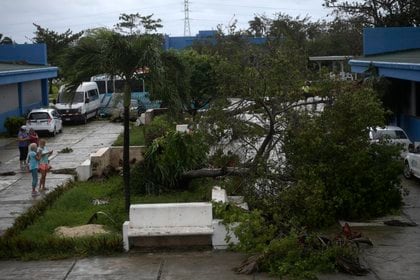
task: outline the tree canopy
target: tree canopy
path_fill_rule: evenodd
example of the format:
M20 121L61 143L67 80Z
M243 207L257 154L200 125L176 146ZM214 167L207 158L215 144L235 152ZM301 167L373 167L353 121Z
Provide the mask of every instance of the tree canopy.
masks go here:
M378 0L350 1L325 0L324 7L332 8L337 15L346 15L359 18L366 26L381 27L393 27L418 26L420 23L420 2L417 0Z
M149 33L155 31L159 28L162 28L161 19L153 19L153 14L145 16L140 15L139 13L131 14L122 13L119 17L120 22L115 25L115 29L120 32L124 34L134 35L135 34Z
M294 41L297 47L301 48L308 56L339 55L357 55L362 53L362 34L364 25L360 18L356 17L341 17L337 16L331 21L327 21L323 20L313 21L308 17L303 18L299 17L294 18L286 14L277 14L274 18L270 18L264 15L256 15L253 20L249 21L250 26L247 30L247 34L253 36L266 36L271 44L280 44L285 40Z
M33 23L36 28L35 35L31 40L35 43L46 43L47 47L48 62L53 65L61 65L60 56L64 53L65 49L73 44L83 35L83 31L76 33L72 34L74 33L69 29L62 33L57 32Z
M0 33L0 44L13 44L13 40L9 37L5 36L3 38L3 34Z
M154 95L158 99L162 100L164 107L168 107L173 113L186 112L194 116L198 110L208 106L213 97L217 95L217 90L215 81L214 58L208 55L199 53L190 49L180 51L167 51L162 54L163 71L161 76L160 87L156 88Z
M100 73L104 73L110 76L120 76L124 81L124 137L123 160L124 185L126 201L125 208L128 213L130 202L130 177L129 154L129 108L131 96L131 90L130 81L144 75L146 69L153 75L158 75L160 64L161 41L159 36L151 35L145 35L125 36L114 31L103 29L97 29L92 31L84 37L74 46L69 49L64 57L66 80L74 87L89 77L93 76Z

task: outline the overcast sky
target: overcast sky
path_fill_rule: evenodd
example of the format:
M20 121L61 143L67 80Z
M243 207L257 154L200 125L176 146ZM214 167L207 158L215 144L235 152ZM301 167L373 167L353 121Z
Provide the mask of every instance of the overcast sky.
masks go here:
M174 36L182 36L184 32L184 0L155 0L149 1L135 0L0 0L0 33L13 39L18 43L30 42L28 38L32 38L35 28L31 23L36 23L46 28L59 32L70 29L74 32L90 28L101 27L113 27L118 21L118 16L122 13L139 13L143 15L155 14L154 18L161 18L164 26L161 32ZM228 25L231 20L236 18L239 27L246 28L249 20L253 18L254 14L264 14L270 17L274 14L279 12L291 15L303 17L307 15L313 20L322 19L329 19L326 15L330 12L322 7L323 0L200 0L189 0L191 35L195 35L199 30L215 30L218 24Z

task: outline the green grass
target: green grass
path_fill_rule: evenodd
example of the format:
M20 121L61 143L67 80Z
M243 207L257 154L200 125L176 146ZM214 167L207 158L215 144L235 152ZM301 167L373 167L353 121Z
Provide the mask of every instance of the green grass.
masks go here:
M117 176L107 181L99 184L96 182L77 182L75 187L69 190L56 200L46 212L35 221L35 223L22 232L19 236L32 240L36 240L52 234L57 226L73 226L86 224L90 217L95 213L99 211L109 212L110 216L121 225L125 218L124 209L124 203L122 195L121 179ZM110 220L99 221L106 225L108 229L118 232L120 229L114 225ZM109 200L109 204L105 205L93 205L92 202L95 199Z
M123 183L120 175L103 182L92 181L88 182L74 182L72 187L68 188L61 195L51 193L57 199L45 199L52 202L47 206L39 207L35 206L29 210L18 223L20 225L0 239L0 258L41 259L52 259L93 255L103 255L117 253L122 251L122 239L121 235L122 225L127 218L124 208L124 200ZM88 220L98 211L106 212L111 219L100 215L94 223L103 224L112 233L95 237L81 238L59 238L54 235L54 230L60 226L75 226L87 224ZM167 194L159 196L142 196L132 195L131 203L156 203L179 202L209 201L210 191L209 186L197 187L194 191L187 191ZM106 200L110 203L103 205L92 205L94 199Z
M143 126L140 126L130 125L130 146L141 146L145 145L144 131ZM121 133L118 137L116 141L114 142L113 146L123 146L123 133Z

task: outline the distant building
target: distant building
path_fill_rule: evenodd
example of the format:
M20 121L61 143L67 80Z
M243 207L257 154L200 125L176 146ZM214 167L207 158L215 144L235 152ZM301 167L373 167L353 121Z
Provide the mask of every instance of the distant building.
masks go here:
M180 36L172 37L165 34L164 50L175 49L179 50L192 46L194 42L207 42L212 44L216 43L216 31L212 30L208 31L201 31L195 36ZM266 42L266 38L262 37L246 37L250 42L254 44L261 44Z
M364 30L364 56L359 58L351 59L349 63L353 72L360 73L368 73L373 71L382 77L386 77L390 84L390 92L384 96L384 104L393 111L394 115L389 124L400 126L405 130L412 141L420 142L420 28L416 27L396 27L394 28L369 28Z
M32 109L44 106L48 106L48 79L57 77L58 67L47 66L47 52L45 44L13 44L11 45L0 45L0 132L5 132L4 123L7 117L18 116L25 116Z
M348 61L354 57L350 56L313 56L309 57L309 61L317 64L319 71L321 71L323 67L327 67L330 71L329 75L331 79L350 80L354 80L355 78L352 73L348 72L349 68Z

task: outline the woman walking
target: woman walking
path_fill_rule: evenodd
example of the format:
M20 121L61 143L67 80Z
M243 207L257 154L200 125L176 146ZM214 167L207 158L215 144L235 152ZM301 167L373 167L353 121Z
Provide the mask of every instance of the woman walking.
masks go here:
M40 169L41 176L39 184L39 190L40 192L48 190L49 189L45 187L46 179L47 172L49 171L49 157L53 152L53 150L49 150L46 146L46 142L44 139L40 139L39 142L38 154L40 158L39 171Z
M37 152L37 146L34 142L29 145L29 150L27 162L28 162L29 169L32 176L32 196L37 196L40 194L36 191L36 187L38 182L38 171L40 156Z

